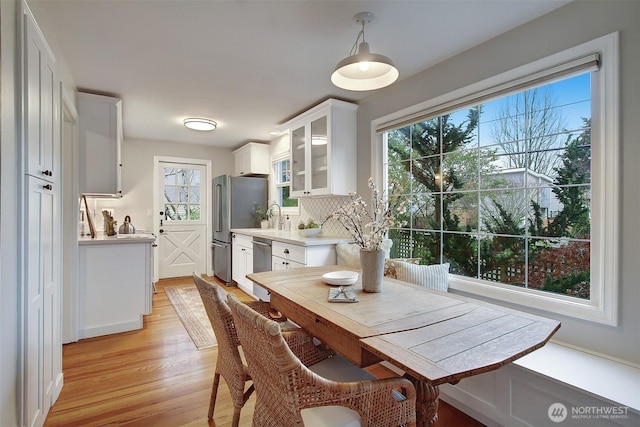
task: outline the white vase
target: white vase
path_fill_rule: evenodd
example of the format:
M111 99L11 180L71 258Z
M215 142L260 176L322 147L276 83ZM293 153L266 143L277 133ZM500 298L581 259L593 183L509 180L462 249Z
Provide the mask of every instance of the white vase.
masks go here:
M267 220L262 220L260 224L262 229L268 229L269 227L269 221Z
M385 252L381 250L360 249L360 259L362 274L362 283L363 291L374 293L381 292L384 274Z

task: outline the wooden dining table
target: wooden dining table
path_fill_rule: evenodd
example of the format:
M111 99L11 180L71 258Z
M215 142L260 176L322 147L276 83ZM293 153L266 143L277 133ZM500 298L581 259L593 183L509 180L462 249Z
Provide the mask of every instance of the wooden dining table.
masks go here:
M497 369L543 346L561 326L557 321L450 293L432 290L425 287L385 277L380 293L363 292L360 280L345 288L360 301L353 303L329 302L329 290L336 287L323 282L322 274L345 269L344 265L290 269L248 274L248 278L269 291L271 305L311 334L358 366L365 367L384 360L401 369L417 388L416 417L419 425L432 425L437 421L438 385L446 383L455 384L464 378Z

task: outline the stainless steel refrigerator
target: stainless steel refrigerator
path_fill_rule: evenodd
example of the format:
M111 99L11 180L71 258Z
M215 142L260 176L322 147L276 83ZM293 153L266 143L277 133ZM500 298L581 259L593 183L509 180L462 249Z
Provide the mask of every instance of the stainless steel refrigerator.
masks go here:
M228 175L222 175L213 179L213 240L211 244L213 251L213 267L215 276L229 285L232 281L232 269L231 228L255 228L260 226L258 218L255 213L255 204L260 205L266 212L267 204L267 179L259 177L232 177Z

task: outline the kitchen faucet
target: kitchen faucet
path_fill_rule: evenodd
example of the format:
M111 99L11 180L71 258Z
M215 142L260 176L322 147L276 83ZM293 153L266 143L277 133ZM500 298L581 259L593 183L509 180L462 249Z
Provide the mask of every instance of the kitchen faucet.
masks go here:
M270 209L274 206L276 206L278 209L278 223L277 228L278 230L282 230L283 229L284 219L282 218L281 209L280 205L278 203L274 203L270 205L269 209Z

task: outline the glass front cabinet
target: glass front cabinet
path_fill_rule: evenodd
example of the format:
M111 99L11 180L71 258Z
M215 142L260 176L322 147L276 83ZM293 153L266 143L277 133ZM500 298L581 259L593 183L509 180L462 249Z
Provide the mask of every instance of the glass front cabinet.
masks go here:
M332 195L345 195L356 190L356 117L357 105L333 99L329 99L284 124L283 128L290 129L291 145L291 198Z

